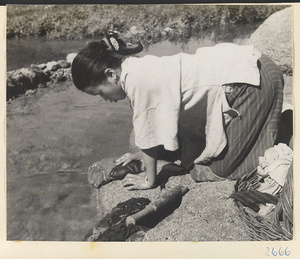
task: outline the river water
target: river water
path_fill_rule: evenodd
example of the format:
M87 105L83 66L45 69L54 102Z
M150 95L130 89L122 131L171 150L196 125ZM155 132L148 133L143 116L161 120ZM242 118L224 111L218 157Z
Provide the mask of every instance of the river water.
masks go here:
M14 38L12 39L7 39L7 71L18 69L24 67L28 67L32 64L36 64L45 63L51 61L64 60L69 53L76 53L88 43L100 39L85 39L75 40L59 39L33 38ZM232 42L241 45L246 44L250 36L260 24L255 22L255 24L245 25L236 25L229 27L217 28L211 32L203 34L196 38L192 38L184 43L177 44L169 41L163 41L148 47L141 53L138 55L142 56L147 54L151 54L159 56L176 54L180 52L190 53L194 53L197 48L201 47L210 46L223 42Z

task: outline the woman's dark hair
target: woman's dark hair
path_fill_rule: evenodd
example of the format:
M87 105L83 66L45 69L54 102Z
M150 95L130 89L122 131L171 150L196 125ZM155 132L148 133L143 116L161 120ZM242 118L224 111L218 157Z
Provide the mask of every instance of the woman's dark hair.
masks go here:
M75 85L78 89L83 91L86 87L95 85L101 83L106 77L104 72L107 68L111 68L115 69L121 65L121 59L116 57L109 51L107 45L102 39L100 42L93 42L89 44L77 54L72 63L72 73L73 81Z

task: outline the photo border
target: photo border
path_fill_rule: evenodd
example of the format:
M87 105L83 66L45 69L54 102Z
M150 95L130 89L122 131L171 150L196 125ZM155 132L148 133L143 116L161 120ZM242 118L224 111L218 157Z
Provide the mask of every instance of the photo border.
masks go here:
M5 143L6 133L6 80L6 6L0 6L0 22L1 26L0 31L0 58L1 56L0 71L1 88L0 97L0 123L1 127L0 162L0 180L1 184L0 191L1 195L0 206L0 258L57 258L102 258L178 258L252 258L300 258L299 237L298 218L299 220L299 190L298 186L299 178L296 172L294 175L294 240L290 241L262 241L216 242L65 242L15 241L6 241L6 175L5 167L6 147ZM294 116L294 158L299 157L299 142L298 138L299 124L298 111L300 111L300 101L298 100L300 96L300 69L299 58L300 36L300 3L284 2L286 4L291 4L293 9L293 34L294 38L293 73L293 94ZM286 246L291 253L289 256L274 256L271 254L267 255L267 248L277 250L280 248L285 250ZM298 171L300 166L299 162L294 160L294 172ZM242 2L229 4L243 4ZM274 2L267 4L280 4Z

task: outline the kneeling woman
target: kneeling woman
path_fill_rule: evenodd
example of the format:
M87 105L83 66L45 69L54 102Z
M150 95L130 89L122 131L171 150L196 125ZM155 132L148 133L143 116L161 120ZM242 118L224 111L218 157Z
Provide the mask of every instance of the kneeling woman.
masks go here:
M126 164L133 160L143 160L146 172L136 175L127 175L123 183L127 189L146 189L153 188L156 184L156 162L166 154L174 160L180 160L182 166L190 170L192 178L196 181L231 179L236 179L254 169L258 162L258 158L267 149L275 144L282 103L283 76L280 70L267 56L263 55L252 46L240 46L228 43L219 44L213 47L199 48L194 55L181 53L176 55L160 57L148 55L142 58L132 57L124 58L118 52L116 46L106 40L102 41L91 43L78 54L72 64L72 74L74 83L77 88L91 95L100 95L106 100L115 102L127 97L133 110L133 122L135 137L135 144L140 148L140 152L133 154L127 154L119 158L118 163ZM126 181L130 177L131 181Z

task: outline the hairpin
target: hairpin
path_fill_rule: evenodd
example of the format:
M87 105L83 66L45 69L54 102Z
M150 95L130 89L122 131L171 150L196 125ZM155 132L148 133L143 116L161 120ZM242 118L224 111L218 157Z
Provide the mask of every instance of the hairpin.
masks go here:
M130 55L138 53L142 51L143 49L143 47L141 43L139 42L135 44L127 44L122 40L118 38L118 32L116 31L109 30L106 34L105 38L103 39L106 44L108 47L108 49L114 53L115 53L126 56L126 55Z

